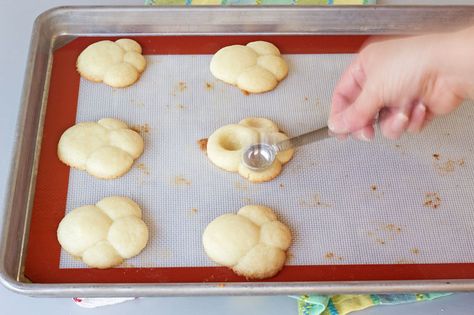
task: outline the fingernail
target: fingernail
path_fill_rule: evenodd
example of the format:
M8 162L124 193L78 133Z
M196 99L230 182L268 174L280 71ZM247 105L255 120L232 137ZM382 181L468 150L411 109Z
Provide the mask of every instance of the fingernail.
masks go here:
M358 131L352 134L354 138L363 141L368 142L372 141L374 135L373 134L373 133L366 131L368 130L363 129Z
M331 119L329 121L328 119L327 125L328 123L328 127L330 131L331 132L335 134L337 134L334 127L333 122Z
M421 102L420 102L416 105L415 110L417 111L421 113L421 112L425 112L426 110L426 106Z
M331 131L336 134L346 134L347 132L346 127L343 121L340 116L334 119L330 119L328 122L328 127L330 130Z
M400 112L398 113L397 113L391 125L392 132L393 131L398 133L404 131L408 124L409 120L408 116L405 114Z
M407 128L407 131L411 133L419 133L424 125L426 114L427 109L425 105L421 102L420 102L415 105L415 106L412 112L412 113L409 124Z
M373 139L363 131L363 132L360 133L360 135L359 139L364 141L367 142L369 142Z

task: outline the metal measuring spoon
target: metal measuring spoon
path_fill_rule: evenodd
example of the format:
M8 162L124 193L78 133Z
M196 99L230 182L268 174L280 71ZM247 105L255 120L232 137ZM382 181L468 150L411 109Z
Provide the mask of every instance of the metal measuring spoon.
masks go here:
M242 161L247 168L256 171L262 171L268 168L273 164L278 152L282 152L292 148L294 148L311 143L329 138L330 136L328 127L323 127L323 128L306 133L274 144L260 143L252 145L244 152Z

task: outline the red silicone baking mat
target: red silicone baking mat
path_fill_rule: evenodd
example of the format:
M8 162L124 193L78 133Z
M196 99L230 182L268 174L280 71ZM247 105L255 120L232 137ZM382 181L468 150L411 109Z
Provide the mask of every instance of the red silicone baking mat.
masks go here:
M173 283L196 282L223 282L246 281L226 268L210 266L188 266L136 267L133 263L106 270L61 266L61 250L56 238L56 228L66 211L71 171L56 157L56 145L63 131L76 122L81 84L85 87L75 69L75 63L78 55L88 45L98 40L111 38L79 38L54 52L49 94L44 125L43 136L25 267L25 275L34 283L79 283L92 282L115 283ZM461 279L474 278L474 264L470 264L470 254L463 260L463 251L471 253L472 249L463 237L455 237L465 232L457 225L452 235L439 250L450 244L461 244L452 261L444 259L441 263L423 263L428 260L416 259L431 249L416 244L424 244L416 238L424 238L422 232L410 238L418 240L407 245L407 254L396 259L377 259L377 253L360 247L360 253L370 256L362 259L350 259L343 251L328 247L322 250L323 263L317 264L292 264L290 258L289 263L276 277L265 281L344 281L442 279ZM146 56L211 55L221 47L233 44L243 44L255 40L267 40L273 42L286 55L311 55L346 54L356 52L365 40L365 36L165 36L161 37L134 37L142 46ZM428 162L434 170L434 176L440 176L441 181L437 187L430 186L419 202L421 209L434 210L423 205L425 199L444 186L451 187L452 180L451 172L465 171L469 166L469 158L460 153L453 159L445 157L442 149L433 145L433 156L423 157L425 162L417 162L420 156L410 156L415 142L389 144L390 150L397 153L396 161L410 160L407 166L424 168ZM353 236L350 231L357 230L350 226L351 217L346 212L350 207L337 207L324 200L324 196L314 196L313 200L298 200L304 221L304 209L322 209L320 216L323 222L324 211L340 212L342 221L333 220L325 225L339 231L344 243L350 244ZM395 224L391 221L381 221L367 215L367 221L371 221L373 228L364 232L367 238L382 249L397 241L398 234L414 229L416 224L410 227L410 218L403 224ZM383 185L365 184L368 196L379 200L378 206L395 211L399 208L408 208L410 204L396 205L394 201L403 200L403 190L396 196L390 195L390 181ZM296 244L302 239L311 238L312 243L325 242L310 235L306 236L292 226ZM394 170L387 170L383 166L373 169L375 179L390 174ZM110 117L120 117L119 107L110 107ZM364 198L354 198L354 204L363 205ZM463 193L469 191L470 185L458 188ZM235 212L239 208L230 208L223 212ZM450 211L445 208L443 195L443 205L437 210ZM238 122L223 119L222 124ZM323 82L316 81L311 83L318 87ZM454 203L453 211L463 204ZM465 222L472 224L471 217L467 216ZM430 212L426 211L419 216L430 216ZM196 134L195 141L206 134ZM360 173L360 178L374 175ZM258 186L260 195L265 186ZM190 104L178 104L181 109ZM249 189L244 184L238 189ZM427 176L425 181L430 182L432 177ZM424 221L425 227L433 223ZM413 206L413 211L419 211L418 207ZM285 216L280 214L281 220L285 221ZM150 60L159 63L159 58ZM243 100L252 96L241 96ZM84 190L84 201L88 192ZM219 83L224 88L232 88ZM443 143L449 139L439 139ZM75 191L76 196L82 193Z

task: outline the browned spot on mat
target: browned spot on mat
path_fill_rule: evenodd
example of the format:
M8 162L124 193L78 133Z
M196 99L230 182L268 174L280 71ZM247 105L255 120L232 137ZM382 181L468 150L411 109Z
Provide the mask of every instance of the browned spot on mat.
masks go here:
M455 166L455 162L451 160L449 160L443 163L439 164L436 165L437 169L440 173L449 173L454 171Z
M401 227L398 226L394 224L388 224L384 226L384 228L385 230L394 232L399 233L401 232Z
M370 188L372 195L373 195L378 198L382 198L384 196L384 192L380 190L378 186L374 184L373 184L369 186L371 187Z
M187 107L187 106L182 104L179 104L175 106L177 107L175 108L180 109L186 109Z
M462 167L466 164L465 163L464 159L455 160L449 159L448 160L440 162L435 161L433 164L439 174L444 175L454 172L457 167Z
M190 211L186 211L186 213L185 213L188 218L190 218L195 217L198 213L198 209L196 208L191 208Z
M249 186L248 183L244 182L242 182L238 181L234 183L236 189L241 190L248 190Z
M176 93L179 92L181 93L185 91L187 88L186 82L182 81L180 81L173 89L171 95L176 96Z
M208 139L206 138L204 138L197 141L197 142L201 151L205 152L207 151L207 147Z
M324 207L328 208L332 206L331 204L324 202L322 202L319 194L315 194L311 200L300 200L299 202L300 206L307 207Z
M174 182L176 185L189 186L191 185L191 181L190 181L187 179L181 176L176 176Z
M441 204L441 199L438 193L434 192L429 192L425 194L425 198L424 199L423 204L425 207L429 207L434 209L438 208Z
M243 202L248 204L252 203L252 199L250 198L243 198L243 200L242 198Z
M382 224L378 225L378 227L371 231L367 231L367 235L374 240L377 244L384 245L388 242L395 240L393 239L402 232L402 228L392 223L388 223L390 224Z
M441 175L445 175L454 172L456 168L465 166L465 160L462 158L458 159L444 158L438 153L434 153L432 154L433 160L433 165L438 173Z
M308 97L306 95L304 98L305 101L308 101Z
M334 253L330 252L327 252L325 255L326 260L327 259L331 259L334 258Z
M380 238L376 238L376 242L382 245L386 244L385 240Z
M138 133L142 135L148 134L150 131L150 127L148 123L144 123L146 124L140 125L141 124L133 125L130 128Z
M226 287L225 286L225 283L219 283L218 282L217 287L222 288Z
M406 154L406 150L404 148L401 144L396 144L394 145L396 149L397 149L400 154L404 155Z
M138 163L136 166L138 169L142 171L145 175L149 175L150 173L149 168L143 163Z
M421 251L417 248L414 248L410 249L410 252L416 255L418 255L420 252Z
M211 91L209 90L213 90L214 86L212 83L206 82L205 84L206 90Z
M279 186L280 188L284 188L286 186L282 183L280 183Z
M343 257L339 256L332 252L327 252L324 257L328 260L333 260L331 261L338 260L340 261L343 260Z

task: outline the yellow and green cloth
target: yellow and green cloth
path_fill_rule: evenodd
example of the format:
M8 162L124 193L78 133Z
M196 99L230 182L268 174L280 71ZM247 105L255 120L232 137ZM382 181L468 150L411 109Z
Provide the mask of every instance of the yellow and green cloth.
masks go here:
M145 3L151 5L366 5L375 4L377 0L146 0Z
M378 305L393 305L432 300L441 297L452 294L450 293L427 293L423 294L377 294L355 295L335 295L331 296L321 295L305 295L297 297L298 303L298 315L345 315L355 311L361 310Z

